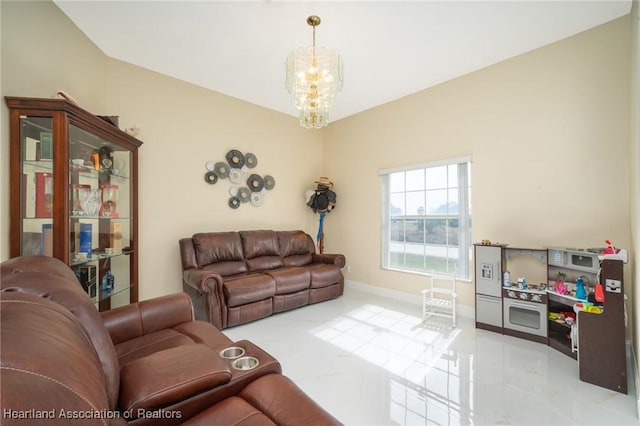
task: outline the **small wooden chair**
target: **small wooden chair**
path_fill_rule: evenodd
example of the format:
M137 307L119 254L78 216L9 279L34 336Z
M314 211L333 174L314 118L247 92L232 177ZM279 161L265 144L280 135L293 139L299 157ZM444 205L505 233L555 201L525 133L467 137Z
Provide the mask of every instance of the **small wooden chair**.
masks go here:
M429 287L421 291L423 303L423 322L432 316L448 318L452 318L452 327L456 328L456 300L457 296L456 289L456 279L455 275L441 274L431 271L429 282Z

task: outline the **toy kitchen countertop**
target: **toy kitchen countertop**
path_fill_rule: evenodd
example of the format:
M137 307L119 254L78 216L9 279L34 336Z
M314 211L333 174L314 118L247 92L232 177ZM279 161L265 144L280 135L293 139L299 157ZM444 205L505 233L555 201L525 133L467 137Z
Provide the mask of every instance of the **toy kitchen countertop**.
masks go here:
M510 287L504 287L502 292L503 298L515 299L527 302L540 303L547 303L547 294L546 290L542 290L535 287L525 289L521 289L517 287L514 286Z

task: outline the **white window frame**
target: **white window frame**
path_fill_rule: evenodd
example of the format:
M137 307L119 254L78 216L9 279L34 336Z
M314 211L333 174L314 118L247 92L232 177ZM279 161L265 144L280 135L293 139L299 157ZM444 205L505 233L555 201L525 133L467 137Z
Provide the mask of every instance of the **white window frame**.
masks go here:
M446 255L447 262L455 259L457 266L454 271L434 271L441 273L454 273L459 278L465 280L471 280L471 261L470 256L472 244L471 239L471 203L470 196L471 188L470 181L472 156L464 156L455 158L408 166L378 170L378 174L381 178L381 198L382 202L381 221L382 226L381 233L381 268L386 269L417 273L429 273L429 268L414 268L398 266L390 266L391 228L390 175L394 173L413 171L457 164L464 164L468 167L458 167L458 216L458 240L457 259L449 256L448 245ZM420 219L427 219L434 218L425 212L424 216L410 216ZM424 248L428 246L427 242L423 244ZM452 216L443 216L448 219ZM451 188L447 183L447 189ZM468 208L460 208L465 205Z

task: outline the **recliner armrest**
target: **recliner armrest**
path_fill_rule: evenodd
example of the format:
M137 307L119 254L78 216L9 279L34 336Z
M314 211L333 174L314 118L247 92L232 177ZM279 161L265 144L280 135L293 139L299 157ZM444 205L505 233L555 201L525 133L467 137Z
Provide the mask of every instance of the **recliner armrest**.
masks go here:
M192 303L188 295L181 292L142 301L103 312L102 317L104 324L109 333L114 344L118 344L149 333L174 326L186 322L194 320Z
M223 290L223 278L216 272L211 270L190 268L183 271L183 290L191 296L194 304L196 318L210 322L215 326L223 329L226 325L226 307Z
M217 293L221 294L222 286L222 277L217 273L213 271L200 269L188 269L183 271L183 282L193 288L203 293Z
M203 344L192 344L179 346L158 352L131 362L121 369L119 407L123 411L127 411L130 419L134 419L146 411L154 411L187 399L192 396L228 383L231 379L232 374L225 362L215 351Z
M334 264L340 268L343 268L346 264L346 259L344 255L340 254L312 254L312 263L321 263Z

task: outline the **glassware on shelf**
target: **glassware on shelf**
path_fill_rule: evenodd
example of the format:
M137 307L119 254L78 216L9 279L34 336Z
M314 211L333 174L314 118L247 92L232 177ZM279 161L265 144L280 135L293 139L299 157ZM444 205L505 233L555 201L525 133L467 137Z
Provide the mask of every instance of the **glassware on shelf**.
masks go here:
M82 206L80 192L84 189L91 189L90 185L80 184L71 184L71 211L73 216L83 216L87 213L84 211Z
M97 216L101 206L100 199L100 193L98 189L94 189L89 187L90 188L79 188L78 192L81 206L82 210L86 216Z
M106 217L118 217L118 214L116 210L116 206L118 195L118 185L110 184L106 184L101 186L102 194L102 205L100 211L100 215Z

